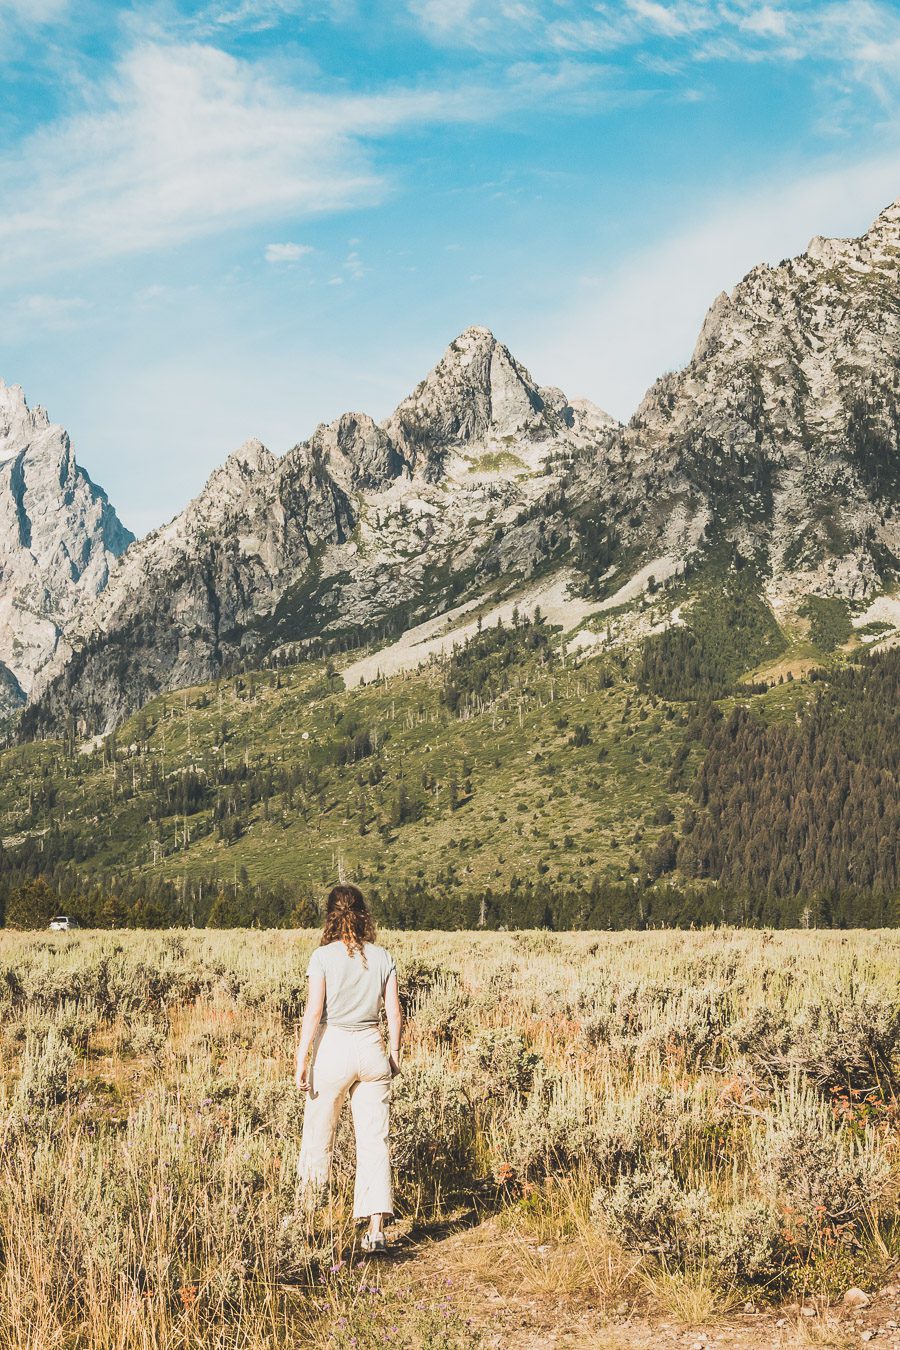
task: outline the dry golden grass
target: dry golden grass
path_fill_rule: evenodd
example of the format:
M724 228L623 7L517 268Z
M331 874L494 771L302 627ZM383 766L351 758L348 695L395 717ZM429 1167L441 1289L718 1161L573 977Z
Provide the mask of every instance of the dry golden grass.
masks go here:
M282 1345L464 1347L490 1343L499 1326L510 1347L530 1317L536 1338L571 1319L570 1341L618 1326L618 1345L641 1345L649 1317L695 1326L725 1325L739 1301L821 1296L886 1275L898 1261L898 1120L893 1088L900 1023L892 1032L900 942L896 933L721 933L630 934L460 933L388 934L412 1002L406 1070L395 1091L394 1126L398 1187L397 1260L382 1267L360 1260L348 1201L353 1146L346 1123L339 1135L331 1203L311 1220L298 1210L295 1176L302 1108L291 1084L291 1059L312 932L0 934L0 1350L258 1350ZM821 1317L779 1330L772 1344L804 1337L838 1335L823 1310ZM837 1205L836 1188L852 1206L833 1219L816 1208Z

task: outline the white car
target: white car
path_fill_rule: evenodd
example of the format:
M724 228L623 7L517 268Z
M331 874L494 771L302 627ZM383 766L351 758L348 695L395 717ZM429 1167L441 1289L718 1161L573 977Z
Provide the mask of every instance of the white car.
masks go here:
M51 919L49 926L49 930L60 932L76 929L80 927L78 921L70 916L58 915Z

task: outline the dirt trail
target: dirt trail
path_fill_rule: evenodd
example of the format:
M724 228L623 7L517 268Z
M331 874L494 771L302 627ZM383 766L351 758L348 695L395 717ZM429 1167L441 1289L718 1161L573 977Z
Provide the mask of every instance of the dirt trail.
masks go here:
M576 1249L546 1247L501 1237L490 1219L474 1228L463 1229L441 1239L398 1240L395 1265L386 1275L395 1289L414 1299L444 1297L472 1323L486 1345L496 1350L670 1350L789 1350L814 1346L845 1350L870 1344L884 1350L900 1350L900 1278L873 1295L867 1307L854 1310L808 1303L804 1309L796 1304L778 1310L731 1311L696 1325L687 1325L672 1316L648 1316L645 1310L620 1300L612 1316L596 1288L578 1287Z

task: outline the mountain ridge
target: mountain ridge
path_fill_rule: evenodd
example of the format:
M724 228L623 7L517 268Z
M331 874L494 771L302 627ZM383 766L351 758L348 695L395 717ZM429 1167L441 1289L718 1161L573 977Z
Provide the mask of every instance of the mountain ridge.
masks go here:
M560 608L562 626L582 649L635 644L660 628L683 622L675 583L716 556L753 571L762 598L780 622L813 594L863 607L895 583L900 567L900 202L893 202L858 239L812 241L804 255L755 268L710 305L688 365L655 381L626 426L589 404L542 385L484 325L463 330L415 389L379 424L364 412L344 413L278 458L255 440L230 455L181 514L131 547L103 586L78 604L23 724L26 734L47 734L72 717L83 734L106 731L154 694L210 679L236 665L394 639L450 610L495 612L539 576L557 577L571 601L591 596L595 605Z

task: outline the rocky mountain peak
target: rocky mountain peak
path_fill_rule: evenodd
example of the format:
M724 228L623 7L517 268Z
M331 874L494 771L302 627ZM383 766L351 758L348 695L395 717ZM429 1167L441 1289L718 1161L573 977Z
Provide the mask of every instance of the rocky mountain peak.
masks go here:
M249 472L270 472L276 467L277 460L274 454L257 438L250 438L228 456L224 465L238 471L245 470Z
M810 593L861 601L895 579L900 571L900 529L893 515L900 490L900 307L900 202L884 209L868 231L856 239L814 238L805 253L774 266L756 266L727 294L720 294L708 312L690 363L681 371L655 382L627 430L630 452L642 458L659 481L682 484L718 522L718 532L745 556L762 563L768 576L767 592L776 609ZM642 491L648 499L660 490L646 483Z
M812 593L862 602L900 575L900 309L900 204L895 204L858 240L814 241L807 253L777 265L756 267L711 306L688 366L657 381L626 428L589 403L538 383L489 329L476 325L459 334L412 393L379 426L366 413L347 412L277 460L256 441L233 453L179 517L129 551L104 593L76 616L72 659L26 713L25 731L56 729L72 714L89 734L106 728L156 692L212 678L232 662L324 644L342 646L403 634L558 568L553 587L614 588L598 605L618 609L642 598L649 580L699 573L726 558L748 563L776 614ZM649 617L622 618L622 641L634 642L648 630Z
M900 198L897 198L883 209L875 219L864 237L885 237L893 240L895 244L900 242Z
M29 408L22 387L18 385L8 385L0 379L0 461L27 449L37 434L49 426L48 416L42 407Z
M468 445L489 444L506 436L534 436L549 431L544 401L531 374L488 329L479 325L467 328L450 344L437 364L383 425L412 468L426 477L438 477L443 458L450 449Z
M29 695L39 675L54 655L70 616L83 597L96 595L106 585L110 569L134 538L118 519L107 498L75 461L65 429L50 422L43 408L30 409L20 386L0 383L0 717Z

